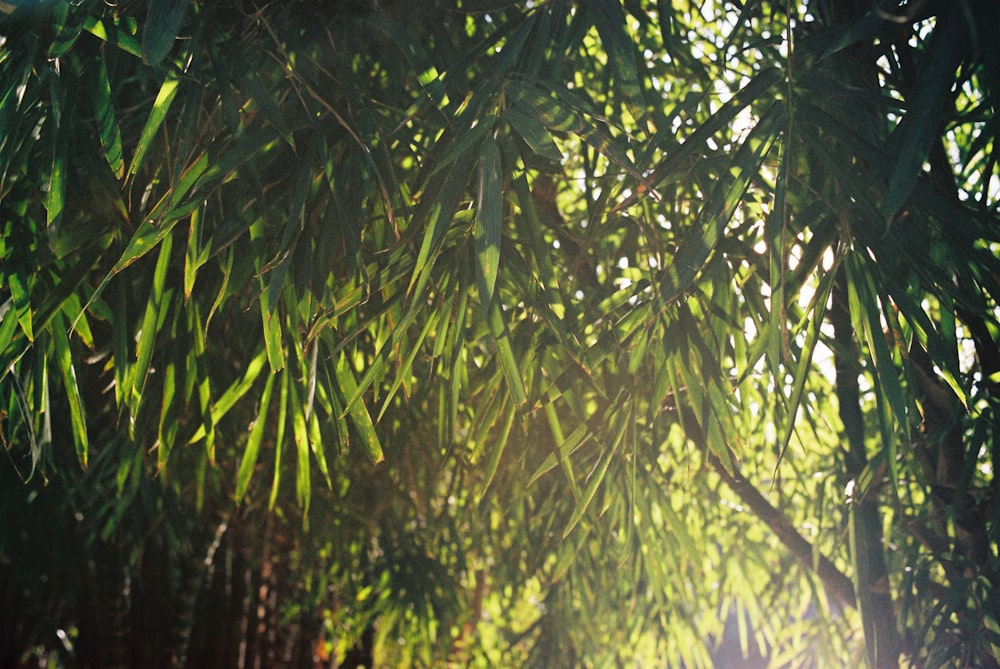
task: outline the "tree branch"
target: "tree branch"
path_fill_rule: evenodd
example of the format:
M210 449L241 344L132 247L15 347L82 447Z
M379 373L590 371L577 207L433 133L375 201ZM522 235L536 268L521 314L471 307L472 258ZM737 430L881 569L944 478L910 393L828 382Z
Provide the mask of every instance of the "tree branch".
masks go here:
M771 531L805 569L814 572L820 579L828 594L844 608L856 608L856 598L852 581L825 556L820 554L817 560L813 545L799 533L784 514L773 506L750 482L727 471L716 455L710 453L709 461L722 480L756 516L764 522Z

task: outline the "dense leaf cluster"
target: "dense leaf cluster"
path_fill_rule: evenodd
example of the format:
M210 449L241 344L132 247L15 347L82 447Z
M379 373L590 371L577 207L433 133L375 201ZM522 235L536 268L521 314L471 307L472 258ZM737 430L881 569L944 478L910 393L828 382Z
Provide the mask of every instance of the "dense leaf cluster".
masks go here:
M996 666L1000 655L997 459L1000 276L996 144L1000 55L988 43L1000 12L989 0L945 2L568 2L302 0L264 5L250 0L0 3L0 429L7 460L0 468L0 559L13 574L0 588L0 664L46 662L67 666L363 666L708 666L747 661L778 666Z

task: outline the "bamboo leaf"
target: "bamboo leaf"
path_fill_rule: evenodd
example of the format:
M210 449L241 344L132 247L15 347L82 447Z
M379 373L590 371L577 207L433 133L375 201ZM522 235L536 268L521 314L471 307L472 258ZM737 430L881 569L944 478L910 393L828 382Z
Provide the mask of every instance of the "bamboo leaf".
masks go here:
M309 451L310 453L309 434L304 409L296 385L290 388L290 408L292 415L293 438L296 448L297 459L295 473L296 489L296 500L298 505L303 511L303 517L307 519L311 497L311 477Z
M157 470L162 472L167 464L169 456L175 441L179 425L176 418L175 405L177 382L177 365L170 361L163 372L160 413L157 429Z
M517 412L512 407L508 407L501 426L491 437L488 441L489 455L484 472L483 479L477 501L479 504L484 499L497 472L503 455L506 449ZM498 406L506 403L498 402Z
M268 415L276 375L271 374L267 377L255 418L251 428L238 470L236 482L235 497L237 503L241 503L245 496L258 459L260 449L265 433L265 429L269 424Z
M152 0L149 11L144 25L142 39L142 54L145 64L156 65L168 54L176 39L188 5L190 0Z
M619 0L603 0L591 8L596 10L594 22L606 51L609 63L612 67L617 81L616 93L621 94L629 112L636 121L645 115L645 104L642 97L642 89L636 72L635 41L626 34L626 17Z
M45 199L46 223L50 233L58 232L65 205L67 159L69 135L67 124L57 128L50 177ZM53 103L58 106L63 102L57 98ZM71 107L65 110L72 113Z
M260 378L264 371L264 367L267 362L266 351L260 350L248 364L243 375L227 388L212 406L211 416L213 424L217 422L233 408L236 404ZM189 444L195 443L207 435L203 426L189 439Z
M669 304L678 298L694 281L701 272L708 258L740 203L750 183L757 175L763 160L776 138L772 131L772 125L783 116L777 106L773 106L742 145L733 169L734 174L731 180L720 183L707 202L700 218L706 222L702 225L697 225L685 236L671 262L664 272L660 284L660 295L665 304Z
M279 404L276 417L276 427L273 475L272 485L269 497L269 510L273 510L276 504L281 484L281 478L284 467L282 462L283 456L291 377L287 370L277 373L281 378L281 385L279 397Z
M394 375L394 380L385 394L378 417L379 420L388 409L392 400L400 388L407 383L412 374L414 362L421 351L423 344L431 332L439 331L443 327L447 327L443 314L450 313L453 296L448 296L444 302L437 305L434 312L430 313L420 331L414 339L408 343L409 351L398 365ZM416 315L416 311L411 309L414 315L406 319L407 325Z
M48 57L53 60L68 53L76 42L83 28L83 24L79 18L79 12L74 12L68 3L57 3L53 9L54 29L52 39L48 49Z
M190 300L198 271L208 260L210 256L211 246L201 244L202 230L202 217L200 209L191 212L188 239L188 243L185 255L183 286L185 304Z
M407 291L409 296L415 301L420 299L431 275L435 259L439 251L446 232L454 218L467 183L474 154L467 152L455 161L443 179L439 190L427 200L429 209L426 218L428 222ZM418 212L415 218L420 221L422 212Z
M260 308L266 354L272 372L277 372L283 369L285 365L285 358L280 312L269 310L266 299L258 300Z
M89 452L89 442L86 415L73 363L73 357L67 332L67 325L60 313L53 316L50 330L53 336L53 344L64 388L67 395L72 433L78 459L82 467L87 468Z
M191 348L188 355L187 368L187 375L184 396L186 402L190 401L196 385L198 405L201 415L200 429L204 430L206 437L206 452L210 465L215 466L215 419L213 415L212 394L212 378L207 369L206 340L205 329L202 324L200 309L198 303L192 303L184 310L188 319L188 325L191 336Z
M313 454L316 459L319 470L328 488L332 488L332 482L326 457L321 429L317 414L314 412L308 416L308 421L309 441Z
M155 99L149 116L142 130L126 175L126 179L131 180L136 173L152 143L154 137L162 124L177 93L180 80L169 76L163 82ZM163 2L172 0L159 0Z
M129 388L127 380L130 372L128 310L124 284L116 281L111 323L112 327L112 349L114 369L114 383L115 399L119 412L123 411L129 398L127 393Z
M477 214L474 232L477 267L477 279L479 286L481 303L487 305L492 299L499 266L502 229L502 208L503 204L501 164L500 153L495 140L487 140L481 150L479 160Z
M113 24L94 16L87 16L84 21L83 29L90 33L99 39L119 48L126 53L138 58L142 57L141 43L129 31L118 24Z
M426 94L438 108L445 108L449 102L442 80L441 75L431 60L427 51L401 23L388 17L384 14L380 14L372 20L374 26L386 33L406 59L416 74L420 84Z
M624 410L616 415L616 425L609 446L605 448L595 465L588 475L588 480L562 534L563 541L569 536L588 510L598 489L602 483L610 465L613 461L627 429L631 421L630 411Z
M34 342L33 312L27 287L18 272L10 272L5 276L8 289L10 290L17 321L26 338L30 341Z
M905 431L908 427L907 406L900 379L900 370L888 347L879 312L879 301L862 262L854 253L847 257L845 265L851 314L855 322L854 328L865 337L875 382L882 392L876 393L880 428L891 490L894 496L899 494L895 482L899 480L897 469L897 441L892 413L894 413L898 423Z
M530 477L528 482L529 486L536 482L539 478L564 462L568 463L571 455L588 441L589 431L585 424L581 424L566 438L557 444L557 452L550 453ZM566 471L568 477L572 477L572 469ZM574 487L577 482L570 478Z
M510 108L504 111L503 117L534 153L546 159L555 162L560 162L564 157L552 137L540 122L533 116L525 113L515 108Z
M806 312L812 315L809 321L802 350L798 356L798 363L794 372L792 390L787 401L786 419L787 425L779 449L779 461L775 466L776 470L796 428L796 419L813 362L814 355L819 339L821 327L824 321L826 308L836 275L836 271L829 271L821 279Z
M97 67L98 82L95 91L96 117L101 144L104 150L105 158L115 177L119 179L124 176L124 162L121 135L112 99L110 83L105 60L100 58Z
M142 397L148 374L159 324L161 311L169 304L171 291L166 290L165 284L172 246L172 237L167 236L162 243L153 276L151 290L139 331L137 335L136 360L130 374L130 406L134 414L138 410Z
M362 446L371 461L377 463L385 460L381 444L370 415L362 400L349 405L347 411L362 441ZM342 395L346 397L353 397L357 391L357 383L348 361L345 353L341 353L338 357L335 369L336 378Z
M890 222L911 192L916 183L932 144L939 139L939 125L954 84L956 71L968 49L970 41L966 25L967 20L961 3L950 4L938 19L926 56L928 65L921 69L920 80L914 85L914 95L906 114L890 138L890 154L894 159L882 212Z
M517 363L500 300L493 300L486 306L488 315L490 332L497 346L497 353L502 371L517 408L521 409L527 405L527 392Z
M263 117L277 131L290 147L295 148L294 137L291 127L289 126L281 109L275 101L275 94L268 89L253 70L244 67L237 70L240 74L240 83L253 100ZM239 60L243 57L237 52L230 54L234 60Z

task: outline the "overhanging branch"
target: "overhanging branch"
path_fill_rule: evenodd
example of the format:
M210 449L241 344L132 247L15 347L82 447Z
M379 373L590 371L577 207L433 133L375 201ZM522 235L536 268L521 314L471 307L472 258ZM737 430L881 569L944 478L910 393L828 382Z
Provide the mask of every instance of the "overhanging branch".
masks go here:
M771 531L805 569L812 571L819 577L829 595L845 608L856 608L856 602L853 582L826 557L817 553L811 543L799 533L784 514L776 508L746 479L738 478L728 471L714 454L709 454L709 461L722 480L756 516L764 522Z

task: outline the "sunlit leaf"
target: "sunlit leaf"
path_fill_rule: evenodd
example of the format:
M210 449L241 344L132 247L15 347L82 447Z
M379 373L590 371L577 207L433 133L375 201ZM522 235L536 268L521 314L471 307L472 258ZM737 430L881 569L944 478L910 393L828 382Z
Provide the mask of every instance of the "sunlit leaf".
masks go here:
M495 141L486 141L483 146L479 158L477 192L477 209L474 235L477 266L477 280L479 284L481 302L487 305L493 298L493 293L500 262L500 244L503 220L503 207L501 166L500 153Z
M153 142L154 137L164 121L172 103L177 94L180 83L179 79L168 76L164 80L155 99L149 116L144 126L134 150L133 156L126 173L126 178L131 180L136 173ZM161 4L165 2L186 2L186 0L161 0Z
M362 447L371 461L375 463L381 462L384 458L382 447L370 415L363 402L356 402L348 408L348 413L356 430L361 438ZM336 379L344 396L349 397L355 395L357 388L357 383L346 356L342 354L338 358L335 369Z
M66 330L66 324L63 318L58 316L53 319L51 331L53 335L53 343L64 388L68 399L70 419L72 426L72 434L76 449L77 457L83 467L87 467L89 459L89 441L86 414L73 362L73 356Z
M563 531L563 539L569 536L588 510L602 482L631 422L632 418L625 410L615 415L615 423L608 446L603 451L599 459L587 476L587 482Z

